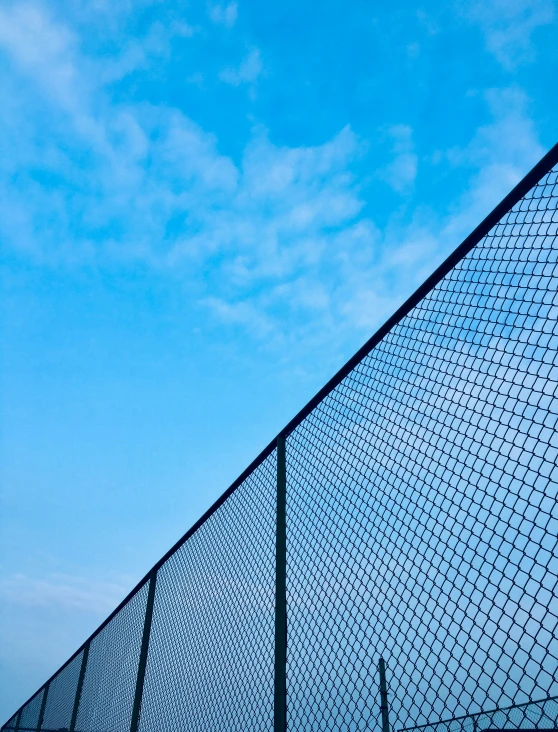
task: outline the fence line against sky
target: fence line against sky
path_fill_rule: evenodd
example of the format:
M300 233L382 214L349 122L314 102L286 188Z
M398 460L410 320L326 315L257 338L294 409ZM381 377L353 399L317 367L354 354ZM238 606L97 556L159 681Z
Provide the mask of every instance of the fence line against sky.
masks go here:
M3 730L69 730L75 732L149 732L178 730L383 730L445 725L444 730L558 725L558 616L556 551L558 539L558 149L556 145L477 229L274 440L194 527L171 549L73 657L4 725ZM387 693L381 694L380 659L385 661Z

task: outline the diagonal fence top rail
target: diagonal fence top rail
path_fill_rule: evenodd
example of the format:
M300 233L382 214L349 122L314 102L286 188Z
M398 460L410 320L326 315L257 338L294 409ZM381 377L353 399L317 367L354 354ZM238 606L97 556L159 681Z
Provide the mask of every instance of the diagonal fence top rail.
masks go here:
M130 730L222 729L241 730L415 728L445 716L472 715L508 702L515 706L557 692L556 586L558 365L558 144L549 152L425 282L274 439L193 527L171 548L67 662L4 724L3 730Z
M535 729L546 730L555 729L558 723L558 695L544 699L476 713L402 729L400 732L422 731L427 732L458 732L468 730L472 732L479 732L486 729Z

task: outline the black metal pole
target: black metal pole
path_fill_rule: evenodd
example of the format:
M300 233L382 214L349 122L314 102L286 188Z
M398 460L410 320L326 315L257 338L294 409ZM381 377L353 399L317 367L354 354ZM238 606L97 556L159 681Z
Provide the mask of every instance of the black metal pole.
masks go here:
M385 663L383 658L380 658L379 663L380 687L380 697L381 703L380 705L382 717L382 732L390 732L389 719L389 715L388 696L386 678Z
M285 438L280 435L277 439L277 500L276 533L276 591L275 614L275 668L274 691L274 732L285 732L287 728L287 720L286 705L287 701L286 682L287 621L286 588L286 455Z
M85 645L83 651L80 673L76 690L70 725L69 732L75 732L76 725L79 707L88 659L90 644L89 640Z
M142 640L139 659L135 694L130 727L130 732L137 732L138 728L145 676L147 662L149 643L153 612L155 593L157 571L153 569L150 575Z
M21 717L22 713L22 709L20 709L17 715L15 728L15 732L19 732L20 726Z
M41 704L38 722L37 727L37 731L40 732L43 724L46 706L49 689L50 683L48 681L44 688Z

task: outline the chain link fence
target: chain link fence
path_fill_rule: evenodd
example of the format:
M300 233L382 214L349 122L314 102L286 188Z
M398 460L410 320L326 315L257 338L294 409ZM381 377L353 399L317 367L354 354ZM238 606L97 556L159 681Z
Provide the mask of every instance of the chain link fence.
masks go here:
M168 553L82 647L1 729L23 732L169 732L177 730L355 730L447 732L558 728L558 598L558 503L558 149L557 145L265 450L197 524Z
M529 702L486 712L463 716L448 720L407 729L402 732L446 732L486 732L490 730L549 730L558 728L558 697L535 702Z

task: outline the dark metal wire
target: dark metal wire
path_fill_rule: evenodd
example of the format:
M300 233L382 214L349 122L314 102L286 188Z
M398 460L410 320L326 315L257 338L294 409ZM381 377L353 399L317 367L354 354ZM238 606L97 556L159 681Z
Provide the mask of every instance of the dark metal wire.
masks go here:
M368 729L373 722L380 726L376 669L379 656L386 660L391 725L400 728L549 696L558 691L557 505L558 463L558 188L554 169L523 197L306 417L287 438L287 585L289 593L288 713L289 729Z
M75 659L62 670L49 684L47 688L46 701L42 723L39 730L54 729L64 729L69 728L82 660L81 652Z
M37 730L42 719L41 731L75 728L75 732L146 732L183 730L336 730L441 728L432 732L557 726L558 604L557 598L558 484L558 149L556 145L426 282L281 432L278 451L274 440L184 537L178 542L59 671L2 727L7 730ZM285 632L274 614L287 602L287 664L278 646ZM286 529L278 507L278 484L286 493ZM282 699L286 680L286 716L277 706ZM286 577L286 592L276 583Z
M246 480L194 535L158 571L151 635L140 718L140 732L174 732L178 730L236 730L243 732L273 729L274 693L275 537L277 464L275 451Z
M43 688L33 696L28 703L21 709L19 719L16 723L16 730L22 731L26 729L37 729L38 725L44 692Z
M98 732L106 732L118 730L130 730L148 595L148 585L143 585L141 589L119 612L91 642L82 687L76 722L76 732L84 732L89 729Z
M558 725L558 697L552 697L539 701L530 701L525 703L478 713L404 729L400 732L422 731L427 732L469 732L491 729L556 729Z

